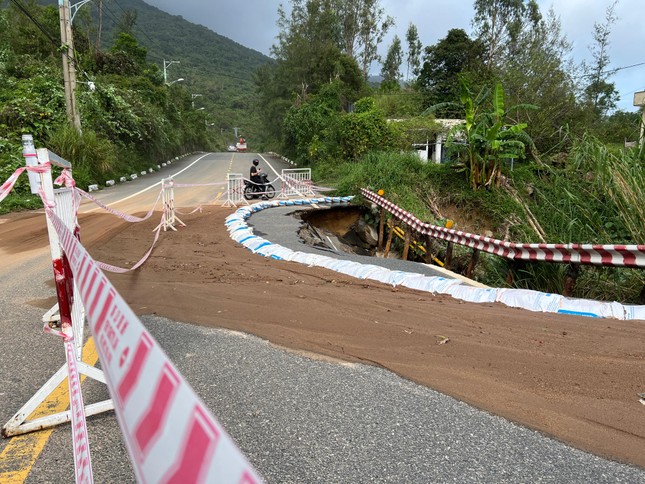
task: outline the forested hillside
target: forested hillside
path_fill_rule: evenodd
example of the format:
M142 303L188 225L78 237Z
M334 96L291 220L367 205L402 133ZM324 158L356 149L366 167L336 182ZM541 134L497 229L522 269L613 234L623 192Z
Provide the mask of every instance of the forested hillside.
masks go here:
M76 104L82 130L75 130L67 118L62 66L58 2L10 0L0 3L0 165L0 178L5 179L18 167L23 165L20 142L22 133L32 134L38 146L45 146L74 162L76 180L80 187L156 165L170 157L193 150L223 150L234 138L234 126L257 148L261 142L256 102L255 71L271 59L206 29L165 13L138 0L106 0L88 3L79 9L73 21L74 54L71 58L77 72ZM28 193L26 181L21 179L12 197L2 204L1 211L37 206L37 200Z
M258 128L257 97L253 78L258 67L271 61L267 56L241 45L202 26L191 23L180 16L173 16L140 0L96 0L82 6L73 23L86 38L76 40L96 45L100 41L101 48L106 49L113 43L118 33L124 31L131 34L148 52L147 60L163 69L163 61L180 61L168 67L168 80L185 79L181 85L192 94L202 94L194 100L196 108L203 107L208 116L208 123L223 134L229 134L228 141L233 139L232 127L240 127L248 139L258 141L262 134ZM41 0L42 5L57 5L56 0Z

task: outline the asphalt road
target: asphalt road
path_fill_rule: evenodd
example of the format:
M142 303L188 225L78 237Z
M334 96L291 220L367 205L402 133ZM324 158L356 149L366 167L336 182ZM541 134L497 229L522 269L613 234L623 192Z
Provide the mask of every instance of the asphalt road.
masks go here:
M316 482L443 482L645 482L645 470L613 462L580 451L401 378L376 367L335 362L293 354L252 336L194 326L155 317L144 317L143 322L267 482L291 483ZM53 291L47 249L15 266L8 262L0 271L0 343L3 349L0 358L0 423L6 422L65 361L61 342L42 332L43 307L51 306ZM114 416L110 413L88 419L95 482L134 482L134 477ZM43 441L44 448L33 465L22 463L29 471L25 482L73 482L74 476L70 426L62 425ZM253 155L222 154L208 155L182 174L181 184L220 181L227 170L245 173ZM147 186L190 165L202 155L193 155L173 164L160 173L98 193L107 203L143 191ZM285 215L269 210L254 215L249 221L269 239L285 233L273 218ZM11 440L0 441L0 482L10 482L7 472L23 455L5 455ZM84 384L85 403L108 398L105 386L89 381ZM211 203L218 194L197 188L186 199L188 203ZM154 200L157 188L152 188L122 204L130 207Z

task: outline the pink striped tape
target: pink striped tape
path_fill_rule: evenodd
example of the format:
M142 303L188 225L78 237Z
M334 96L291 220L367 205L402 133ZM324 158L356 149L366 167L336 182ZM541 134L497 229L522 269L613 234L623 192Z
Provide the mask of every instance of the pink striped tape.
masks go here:
M59 236L79 289L102 366L115 407L115 411L138 481L163 483L204 482L258 483L261 479L225 431L184 379L84 248L50 208L47 212Z
M111 208L104 204L100 201L88 193L77 187L75 189L85 198L93 202L100 207L118 217L128 222L132 222L132 223L145 221L151 217L161 196L161 189L152 207L148 213L143 217L137 217L130 215L124 213Z
M65 338L65 345L66 357L68 368L68 382L70 398L73 449L75 464L75 469L76 483L89 483L93 482L89 442L83 398L81 390L80 377L78 371L73 339Z
M162 226L161 222L155 230L155 234L154 239L150 248L139 261L129 268L123 268L115 266L101 262L95 262L100 268L109 272L116 273L124 273L132 271L137 269L147 261L158 241L158 240ZM163 215L162 217L162 221L163 223Z
M0 202L6 198L13 188L19 177L24 171L28 171L38 173L44 173L50 170L51 166L48 162L44 164L35 166L27 166L19 168L0 186Z
M63 331L53 330L46 321L43 327L43 332L60 337L64 340L64 344L67 366L68 384L70 403L73 452L75 465L75 483L93 483L93 478L88 433L87 428L84 402L81 389L80 375L78 369L71 324L63 325Z
M526 244L507 242L483 236L432 225L421 221L413 215L405 211L393 203L366 189L362 189L361 193L366 199L387 210L400 220L419 233L510 259L528 261L542 261L560 263L573 263L587 265L645 268L645 245L609 245L587 244Z

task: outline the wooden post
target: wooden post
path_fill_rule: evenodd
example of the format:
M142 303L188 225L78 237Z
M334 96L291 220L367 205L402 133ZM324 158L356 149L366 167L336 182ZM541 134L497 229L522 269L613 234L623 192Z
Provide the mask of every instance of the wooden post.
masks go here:
M471 277L478 262L479 256L479 252L481 252L477 249L473 249L473 253L472 254L471 259L467 267L466 271L464 275L469 278Z
M563 296L568 297L572 297L574 293L576 285L577 279L579 277L580 271L579 265L575 264L569 264L567 268L564 281Z
M450 269L452 264L453 254L453 244L452 242L448 242L446 250L445 261L444 266L446 269Z
M381 206L380 217L379 229L378 236L378 244L377 251L380 252L382 251L383 247L384 228L385 222L385 209Z
M516 262L513 260L509 260L508 263L508 270L506 278L506 281L505 281L508 286L512 286L514 282L516 269Z
M384 254L384 258L388 257L391 246L393 236L394 232L394 223L393 221L388 225L390 229L389 231Z
M405 230L404 248L402 258L402 260L407 260L408 257L411 240L411 231L409 227L408 226L406 232Z
M421 238L423 238L425 245L426 251L424 256L423 257L425 263L427 264L431 264L433 260L435 254L433 253L433 249L431 241L431 237L427 234L426 234Z

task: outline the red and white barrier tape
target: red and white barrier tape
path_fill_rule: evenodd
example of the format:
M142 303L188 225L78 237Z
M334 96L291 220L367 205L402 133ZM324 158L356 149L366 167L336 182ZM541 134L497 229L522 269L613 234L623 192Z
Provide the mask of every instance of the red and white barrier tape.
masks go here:
M84 197L110 213L128 222L136 223L137 222L141 222L149 219L152 215L161 197L162 192L161 189L152 207L148 213L143 217L136 217L119 211L111 208L104 204L100 201L88 193L79 188L75 189Z
M102 208L124 220L132 223L145 221L151 217L162 194L162 190L161 189L150 211L143 217L135 217L113 209L104 204L94 197L80 189L76 187L76 191ZM159 224L155 230L155 236L150 248L142 258L130 268L124 268L97 261L97 265L104 270L115 273L126 273L137 269L147 261L155 246L158 241L162 224ZM162 222L163 220L164 214L162 214Z
M173 187L177 188L181 188L200 187L219 186L223 186L227 184L227 182L211 182L213 183L193 184L188 184L174 183Z
M219 482L250 483L261 482L260 478L228 435L188 384L81 244L50 208L46 211L55 228L68 259L84 305L111 396L114 402L115 411L138 480L142 482Z
M510 259L528 261L542 261L558 263L574 263L578 264L622 267L645 268L645 245L608 245L586 244L527 244L507 242L491 238L436 226L421 221L413 215L389 201L366 189L360 190L366 199L384 208L410 227L421 234L444 240Z
M25 171L37 173L45 173L51 169L51 165L48 163L43 165L19 167L0 187L0 202L6 198L13 188L20 175Z
M74 344L72 339L65 338L65 347L66 359L68 367L68 381L70 400L73 449L75 464L76 483L89 483L93 482L93 476L92 472L90 450L84 403L81 389L80 376L78 370Z
M161 222L155 230L155 234L154 239L150 248L142 258L130 268L123 268L115 266L101 262L96 262L100 268L109 272L116 273L124 273L129 272L135 270L145 263L148 259L152 252L155 246L158 241L161 229L163 224ZM162 222L163 220L163 214L162 216Z
M69 396L70 400L72 437L76 483L93 483L93 477L89 441L86 419L84 401L81 389L80 374L78 370L72 327L68 324L63 327L63 331L54 330L50 328L49 323L45 322L43 332L61 337L64 341L67 369Z

